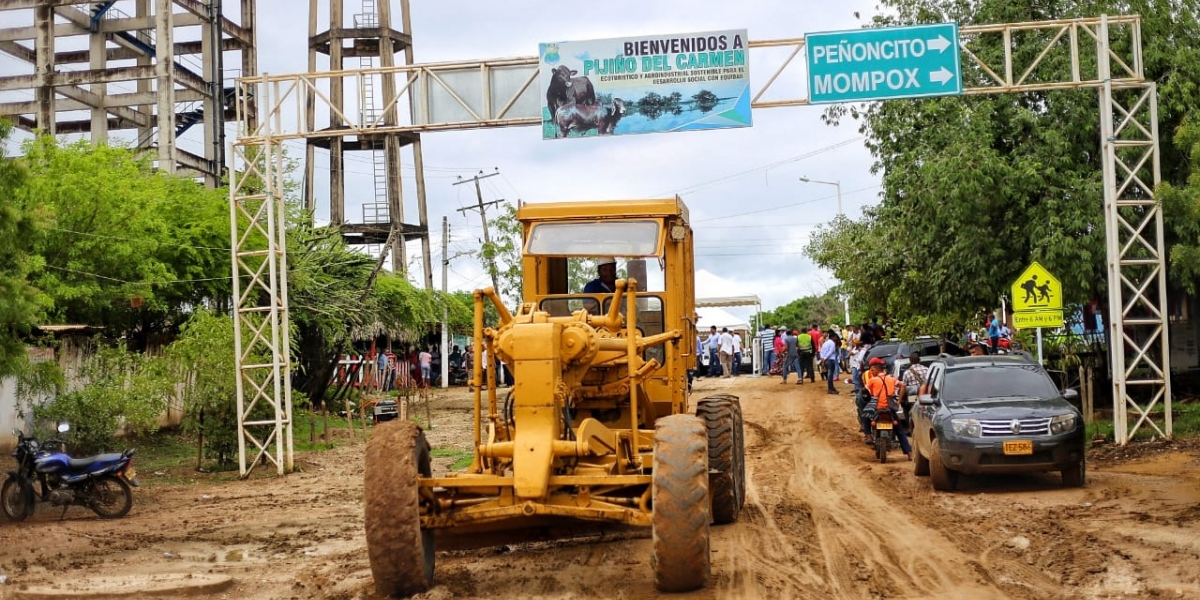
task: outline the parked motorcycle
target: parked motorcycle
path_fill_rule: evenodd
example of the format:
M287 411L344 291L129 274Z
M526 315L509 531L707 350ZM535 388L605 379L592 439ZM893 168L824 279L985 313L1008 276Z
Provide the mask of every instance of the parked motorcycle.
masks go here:
M119 453L108 453L80 459L71 458L66 452L66 442L60 439L50 439L40 443L36 437L26 436L17 428L12 432L19 439L14 454L18 468L9 472L0 490L0 505L8 519L20 521L33 514L37 502L47 502L54 506L62 506L64 516L68 507L75 505L87 507L103 518L117 518L125 516L132 507L132 487L140 486L132 463L135 448ZM59 433L69 432L69 424L63 423L58 426Z

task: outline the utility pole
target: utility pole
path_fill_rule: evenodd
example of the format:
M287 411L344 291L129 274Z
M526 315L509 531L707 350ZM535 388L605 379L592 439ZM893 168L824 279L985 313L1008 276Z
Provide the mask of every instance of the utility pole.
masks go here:
M497 171L486 175L481 173L469 180L461 180L451 185L457 185L471 181L474 182L477 195L477 205L458 209L458 212L465 214L466 210L479 210L483 227L483 237L485 246L491 246L489 228L486 216L486 207L502 203L505 199L499 199L485 203L482 198L479 180L501 174ZM494 290L499 294L500 290L498 283L497 272L494 257L487 256L487 266Z
M449 382L449 370L448 359L449 355L448 308L446 296L448 292L448 267L450 258L448 254L448 248L449 230L448 217L443 216L442 247L442 276L443 308L443 318L441 336L441 388L448 388Z

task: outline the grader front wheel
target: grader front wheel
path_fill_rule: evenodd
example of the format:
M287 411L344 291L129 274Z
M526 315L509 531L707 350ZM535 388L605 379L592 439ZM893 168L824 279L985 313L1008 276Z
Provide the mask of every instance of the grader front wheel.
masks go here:
M365 526L370 565L378 593L385 596L406 596L426 591L432 586L434 566L433 532L420 528L418 475L431 477L430 448L422 431L413 423L405 421L391 421L377 425L367 446L364 482Z
M655 425L654 460L652 491L653 566L657 590L665 592L681 592L701 588L707 583L710 573L709 526L711 520L708 475L708 439L703 420L690 415L678 414L658 419Z

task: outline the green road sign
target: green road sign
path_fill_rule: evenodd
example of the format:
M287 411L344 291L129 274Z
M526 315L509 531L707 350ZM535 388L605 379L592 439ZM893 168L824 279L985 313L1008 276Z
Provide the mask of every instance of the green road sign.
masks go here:
M962 94L962 84L957 22L901 27L806 34L809 81L809 98L811 103L829 103Z

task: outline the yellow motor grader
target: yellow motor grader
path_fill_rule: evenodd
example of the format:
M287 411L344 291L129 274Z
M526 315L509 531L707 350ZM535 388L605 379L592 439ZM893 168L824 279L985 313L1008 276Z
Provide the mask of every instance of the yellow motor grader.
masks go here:
M514 315L491 288L474 292L474 461L466 472L432 476L429 444L415 423L396 421L378 424L367 448L364 494L366 535L373 578L381 595L404 596L427 590L433 583L434 548L463 549L650 527L653 540L652 568L657 589L670 593L704 587L710 575L709 525L735 522L744 501L744 458L741 408L736 396L718 395L698 400L690 414L688 369L695 364L696 340L693 237L685 204L675 198L662 200L601 201L525 204L516 212L523 229L523 299ZM571 290L570 259L613 255L626 259L627 278L616 280L614 293L584 293ZM494 368L484 369L484 351L512 371L516 383L500 398ZM485 302L500 315L497 327L484 327Z

